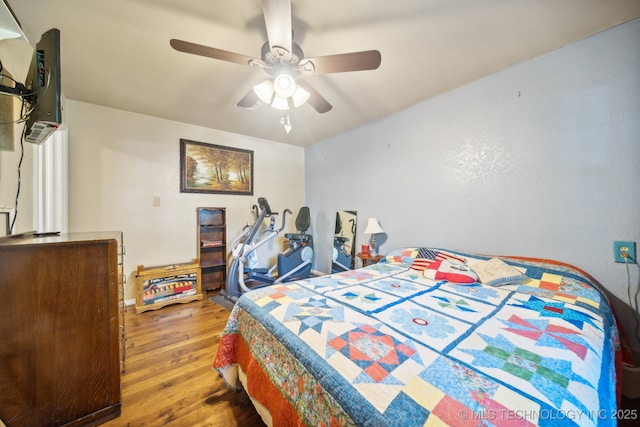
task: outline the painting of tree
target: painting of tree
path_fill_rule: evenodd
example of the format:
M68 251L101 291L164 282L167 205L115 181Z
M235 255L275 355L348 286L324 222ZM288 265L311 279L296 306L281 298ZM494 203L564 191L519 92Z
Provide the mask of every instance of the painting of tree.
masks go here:
M253 195L253 151L181 139L180 146L181 192L216 193Z

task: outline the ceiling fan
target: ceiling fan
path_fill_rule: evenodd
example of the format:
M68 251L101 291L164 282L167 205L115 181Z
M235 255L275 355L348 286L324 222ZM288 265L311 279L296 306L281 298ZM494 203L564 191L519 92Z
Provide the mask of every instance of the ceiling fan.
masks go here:
M237 102L237 106L251 108L260 101L276 109L285 110L302 105L307 102L319 113L325 113L331 110L332 106L324 97L305 81L303 77L324 74L377 69L382 61L380 51L372 50L308 58L304 58L303 50L292 40L291 0L262 0L268 41L261 48L261 59L177 39L171 39L170 44L174 49L182 52L263 69L272 77L255 86Z

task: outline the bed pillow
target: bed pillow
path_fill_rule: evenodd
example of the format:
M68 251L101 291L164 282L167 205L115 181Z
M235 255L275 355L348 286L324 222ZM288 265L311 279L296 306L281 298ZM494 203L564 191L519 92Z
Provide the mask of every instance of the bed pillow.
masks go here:
M410 266L418 254L418 248L405 248L401 249L395 250L391 252L379 261L393 264L400 265Z
M520 270L510 265L498 258L492 258L488 260L475 260L470 262L469 265L477 275L480 283L490 286L501 286L523 281L527 279L527 276Z
M447 260L463 264L466 262L466 258L459 255L454 254L445 250L438 249L432 248L422 247L418 249L418 253L417 258L420 258L436 260Z
M413 269L423 271L428 265L434 261L445 259L454 262L465 264L467 259L460 255L454 254L440 249L425 247L407 247L396 249L390 252L379 261L380 262L411 267Z
M465 264L454 262L447 260L435 260L423 271L423 277L434 280L445 280L452 283L465 284L475 283L478 278L474 271L472 270Z

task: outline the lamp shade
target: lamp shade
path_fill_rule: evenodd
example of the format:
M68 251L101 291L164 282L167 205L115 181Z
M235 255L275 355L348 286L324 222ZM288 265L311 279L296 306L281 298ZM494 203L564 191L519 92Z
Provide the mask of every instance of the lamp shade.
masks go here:
M373 234L384 233L384 231L381 227L377 219L375 218L369 218L367 224L366 228L364 232L366 234Z

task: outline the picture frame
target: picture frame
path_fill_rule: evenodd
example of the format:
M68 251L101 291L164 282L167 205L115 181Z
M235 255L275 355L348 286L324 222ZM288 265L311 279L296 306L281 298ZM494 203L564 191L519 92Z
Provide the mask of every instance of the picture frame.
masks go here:
M180 191L186 193L200 193L246 195L253 195L253 168L254 162L253 151L219 145L200 142L184 139L180 139Z

